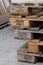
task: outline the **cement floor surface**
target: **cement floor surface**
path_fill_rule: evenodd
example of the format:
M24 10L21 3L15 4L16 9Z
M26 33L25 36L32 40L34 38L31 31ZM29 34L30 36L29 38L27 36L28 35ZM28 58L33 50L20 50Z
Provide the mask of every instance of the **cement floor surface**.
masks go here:
M11 30L11 27L7 27L1 30L0 31L0 65L43 65L43 63L39 63L33 64L29 63L19 62L17 60L17 50L21 45L26 44L24 43L28 41L26 40L18 40L14 39L14 31Z

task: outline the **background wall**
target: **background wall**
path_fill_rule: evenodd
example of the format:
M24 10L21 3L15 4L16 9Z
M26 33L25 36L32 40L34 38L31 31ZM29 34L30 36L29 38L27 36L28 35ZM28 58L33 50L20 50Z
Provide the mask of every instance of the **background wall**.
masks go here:
M8 8L10 4L9 0L3 0L4 3L6 8Z

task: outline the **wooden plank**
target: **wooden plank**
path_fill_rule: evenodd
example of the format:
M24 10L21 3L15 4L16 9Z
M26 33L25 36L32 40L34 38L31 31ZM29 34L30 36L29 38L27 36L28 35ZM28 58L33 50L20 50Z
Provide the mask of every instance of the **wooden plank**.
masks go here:
M39 45L38 47L39 40L36 39L35 41L34 39L28 42L28 46L29 52L35 53L39 53Z
M20 54L18 54L17 59L18 57L18 61L28 62L35 63L37 59L38 58L30 55Z
M43 16L43 10L41 11L40 12L35 15L39 17L42 16Z
M14 5L24 5L26 7L38 8L43 8L43 2L38 2L36 1L32 2L34 1L31 1L27 2L17 2L19 3L15 2L17 3L11 3Z
M33 28L34 31L36 29L36 30L39 30L40 29L40 25L42 22L39 21L38 22L34 20L34 21L32 19L36 19L37 18L37 16L28 16L26 18L23 18L21 16L11 16L11 18L10 18L10 22L13 27L19 27L19 28L31 28L32 29ZM31 20L30 20L31 19ZM40 24L39 24L40 23Z
M26 19L36 19L38 17L35 15L29 15L31 16L26 16Z
M17 19L15 18L10 18L10 22L12 26L19 28L24 28L24 27L28 28L29 26L29 21L24 18Z
M10 15L10 19L11 18L17 19L22 17L19 15Z

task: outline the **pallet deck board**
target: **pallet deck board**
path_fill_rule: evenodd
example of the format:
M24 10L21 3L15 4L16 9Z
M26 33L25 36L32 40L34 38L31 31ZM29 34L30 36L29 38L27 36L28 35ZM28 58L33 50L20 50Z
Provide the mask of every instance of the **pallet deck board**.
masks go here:
M24 30L17 30L21 32L32 33L38 33L43 34L43 29L41 30L36 31Z
M26 7L30 7L34 8L38 7L36 8L43 8L43 3L34 3L36 2L32 3L34 2L30 3L29 2L27 3L11 3L14 5L19 5L17 6L24 5Z

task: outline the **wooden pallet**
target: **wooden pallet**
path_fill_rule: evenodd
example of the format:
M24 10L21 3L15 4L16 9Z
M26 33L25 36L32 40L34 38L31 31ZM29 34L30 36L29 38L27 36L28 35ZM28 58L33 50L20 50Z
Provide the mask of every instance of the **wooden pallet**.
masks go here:
M23 5L25 4L21 5L23 4L11 4L10 9L10 14L14 14L25 15L34 14L42 10L41 8L36 8L38 7L34 8L33 6L33 8L31 7L24 6L29 4L27 4Z
M29 62L34 63L38 62L39 57L43 58L43 52L41 55L41 52L37 53L38 54L32 53L30 53L28 52L27 43L25 44L21 47L18 49L17 53L17 57L18 61ZM43 59L42 58L42 60L43 60ZM40 61L41 61L41 60L40 59Z
M37 57L34 56L27 53L27 44L24 45L17 50L17 57L18 61L27 62L35 63L37 61Z
M30 17L23 18L17 17L19 18L10 18L10 24L11 26L16 28L19 29L19 28L22 29L27 28L27 29L32 31L36 31L42 28L43 28L43 20L42 22L40 17L39 20L41 21L35 20L36 16L28 16ZM29 18L30 18L30 19L29 20ZM32 20L32 18L33 18L33 19ZM43 19L43 18L42 17L42 19ZM37 23L37 21L38 21L38 22Z
M15 14L24 15L22 14L27 15L28 15L28 8L20 5L21 6L15 5L16 6L12 5L10 7L10 14Z
M31 33L27 33L22 31L23 32L16 30L15 33L16 33L14 38L16 39L20 39L27 40L32 38Z
M27 15L20 15L20 14L17 14L15 13L15 14L12 14L10 15L10 24L11 24L11 26L16 27L16 28L28 28L32 26L34 27L35 26L35 23L37 28L30 28L31 30L35 30L36 29L36 30L39 30L39 28L41 26L37 25L37 23L39 24L38 22L36 23L36 21L43 21L43 9L37 9L37 8L33 8L33 9L31 8L28 9L30 11L28 17ZM21 7L22 8L20 5L19 6L17 6L18 8ZM12 8L14 7L14 5L12 5ZM10 10L10 11L13 10L13 9ZM35 21L34 24L33 21ZM39 26L38 28L37 26ZM34 15L33 12L34 12ZM16 7L16 6L15 6ZM17 10L18 10L18 9ZM31 10L32 10L32 11ZM19 13L20 13L20 12Z
M17 58L20 62L21 61L25 62L23 61L28 62L34 63L38 62L39 57L41 57L40 62L41 60L42 59L43 61L42 57L43 59L43 53L41 51L38 53L32 53L28 52L28 44L27 43L25 44L17 50Z
M29 23L28 25L29 21L25 18L27 17L23 17L23 18L20 16L11 16L10 21L11 25L16 27L20 27L21 26L22 27L27 26L25 27L29 27Z

